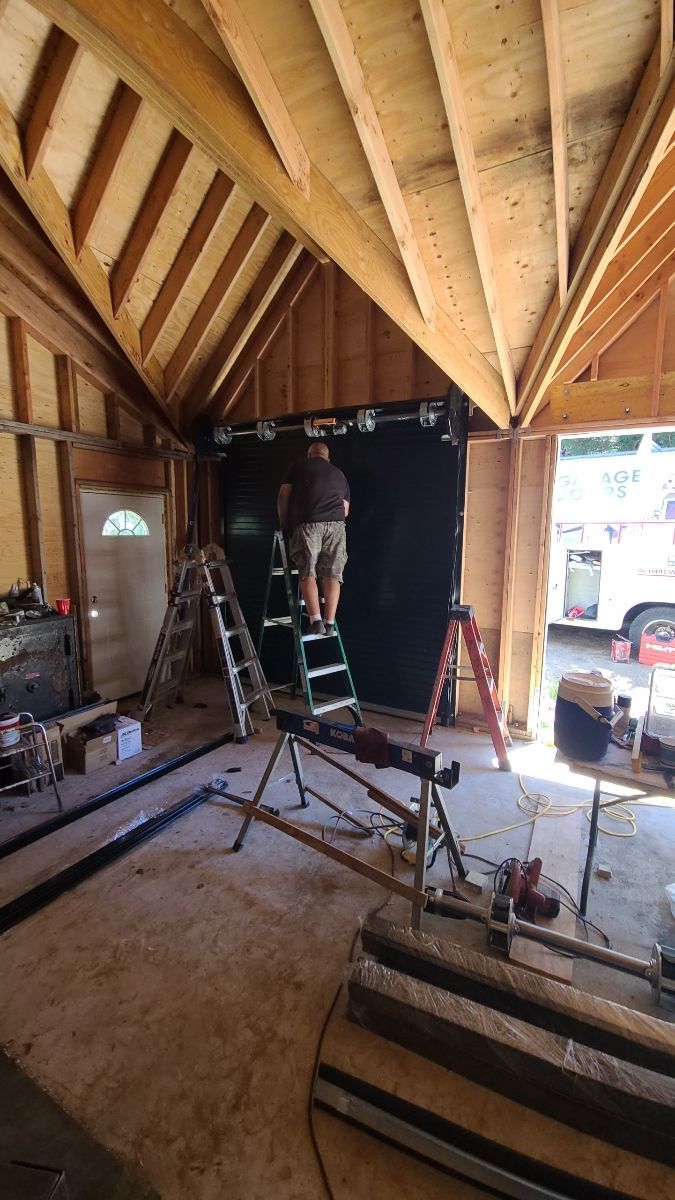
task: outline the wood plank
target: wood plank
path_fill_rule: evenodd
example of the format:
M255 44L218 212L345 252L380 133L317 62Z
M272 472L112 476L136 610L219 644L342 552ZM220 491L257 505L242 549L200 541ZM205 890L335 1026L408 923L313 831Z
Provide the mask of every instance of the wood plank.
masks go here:
M290 836L302 844L330 858L341 865L345 866L373 882L417 905L425 906L427 898L425 893L420 891L394 876L383 871L360 859L343 851L338 847L317 837L309 832L246 801L241 806L247 815L255 818Z
M188 232L153 304L141 330L141 347L142 361L146 362L163 331L180 296L210 243L235 185L219 170Z
M504 712L508 713L510 698L511 669L513 660L514 611L516 600L515 575L517 568L517 559L519 524L519 506L521 494L523 454L523 442L521 437L514 437L510 444L508 494L506 514L506 534L501 615L498 674L498 690Z
M670 78L669 86L615 208L601 232L587 266L580 275L575 276L544 362L532 380L521 375L523 382L519 403L522 424L527 425L543 401L544 395L584 315L586 308L612 259L656 168L661 160L675 130L675 69L663 76Z
M290 234L283 233L231 321L217 346L211 354L201 374L184 403L185 420L188 425L200 410L210 406L214 398L265 315L270 305L304 251L303 246L294 240Z
M68 35L58 30L53 30L54 44L44 80L41 86L26 125L23 139L26 174L29 181L44 159L52 134L65 102L69 85L82 55L82 48Z
M126 243L112 273L111 282L112 306L114 316L118 316L128 297L136 277L141 271L159 225L177 189L182 172L193 148L191 142L181 134L175 131L170 135L167 145L147 190Z
M31 425L33 418L33 409L28 354L27 336L25 323L20 318L11 318L9 324L11 368L17 417L20 422Z
M541 393L542 374L550 366L564 322L573 330L583 311L588 292L594 290L606 261L606 249L614 250L625 233L654 172L667 143L655 146L651 133L660 118L663 127L664 113L672 112L672 97L668 96L675 72L672 60L664 73L659 74L659 46L657 41L633 102L585 218L577 235L571 255L568 291L565 304L561 306L557 292L549 306L519 377L517 413L527 412L527 420L520 419L526 425L536 409L536 404L529 404L535 385ZM631 177L637 191L635 199L631 201Z
M441 0L419 0L442 95L468 220L508 402L511 412L515 412L516 392L515 371L507 335L504 315L495 276L493 249L487 215L483 200L474 147L471 139L467 108L447 12Z
M541 0L541 7L547 66L551 123L553 167L556 217L556 230L558 269L558 289L561 305L564 301L567 290L569 263L569 191L567 141L567 112L563 55L560 26L560 16L558 0Z
M85 245L95 238L96 227L109 189L113 182L123 153L135 129L143 103L141 97L121 81L105 118L99 140L94 152L93 161L72 214L73 239L76 255L80 255Z
M258 241L270 220L269 215L256 203L249 213L226 254L214 278L209 286L188 327L167 365L165 373L165 384L168 397L175 393L183 377L190 366L210 326L224 303L228 293L254 250Z
M163 425L181 442L181 436L163 400L163 374L154 359L143 366L140 360L140 333L124 310L117 318L112 311L109 281L105 270L91 249L86 247L79 257L75 254L68 211L53 183L42 167L36 170L30 183L26 180L17 125L6 103L0 96L0 163L18 192L108 327L129 360L146 385L147 407L157 411Z
M252 31L237 0L201 0L237 69L290 178L307 198L310 194L310 162L309 157Z
M665 282L661 285L655 347L654 368L650 414L653 418L658 415L664 351L666 321L667 319L669 298L668 293L668 286Z
M672 416L675 411L675 371L660 375L657 414L652 413L653 393L653 377L649 376L555 384L551 385L547 394L548 406L548 427L593 427L593 422L603 428L611 424L634 424L638 421L658 415L665 417Z
M217 165L306 246L319 255L322 249L387 312L466 393L502 428L509 423L509 410L500 376L442 308L438 309L436 331L427 328L411 296L405 267L323 175L313 176L311 204L279 169L276 152L261 133L259 121L242 84L223 68L223 63L162 0L136 0L134 23L130 23L126 0L108 0L104 7L95 0L35 0L35 6L97 55L211 157Z
M336 389L338 361L336 268L334 263L327 263L322 267L323 297L323 407L329 409L336 407Z
M338 0L309 0L339 80L393 233L425 323L433 330L436 325L436 302L426 268L373 101L365 80L356 49L340 4Z
M107 436L112 440L118 442L121 440L119 406L117 398L114 393L106 393L105 398L106 422Z
M78 408L77 381L73 362L67 355L57 355L55 359L56 379L59 413L59 422L62 429L71 432L79 429Z
M82 561L79 522L79 513L73 464L73 445L67 441L58 442L59 467L61 486L61 499L64 511L64 525L66 540L67 569L70 592L78 619L76 623L80 640L80 651L85 656L86 649L83 638L85 605L84 600L84 577ZM83 660L83 674L85 678L90 678L86 656Z
M27 435L20 439L21 462L26 521L30 553L31 579L39 584L43 592L47 597L49 582L46 569L43 530L35 440L33 436Z
M552 818L543 817L534 822L527 857L529 861L536 857L542 858L544 873L564 886L573 896L577 897L579 886L579 869L582 840L582 812L579 810L569 816ZM519 938L513 941L510 957L511 961L550 978L568 982L572 979L574 960L556 953L542 944ZM561 906L558 918L547 918L537 917L537 924L570 936L576 936L576 917L569 909ZM556 887L547 878L544 882L547 886ZM563 892L560 897L569 903Z

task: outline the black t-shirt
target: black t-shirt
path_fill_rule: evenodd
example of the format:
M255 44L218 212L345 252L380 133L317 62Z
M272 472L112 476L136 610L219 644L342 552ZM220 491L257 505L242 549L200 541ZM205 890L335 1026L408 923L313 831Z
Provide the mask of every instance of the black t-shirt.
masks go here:
M299 459L291 466L283 482L292 486L288 516L288 524L290 529L307 522L345 521L344 500L350 499L350 491L348 483L342 471L328 461L320 457Z

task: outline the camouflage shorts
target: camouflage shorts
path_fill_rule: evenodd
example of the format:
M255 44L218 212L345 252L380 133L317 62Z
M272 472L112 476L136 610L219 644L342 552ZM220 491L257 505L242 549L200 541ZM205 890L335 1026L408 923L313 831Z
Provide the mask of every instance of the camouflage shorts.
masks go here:
M344 567L347 559L345 522L340 521L304 523L296 527L292 534L290 544L290 553L302 580L311 577L329 578L342 582Z

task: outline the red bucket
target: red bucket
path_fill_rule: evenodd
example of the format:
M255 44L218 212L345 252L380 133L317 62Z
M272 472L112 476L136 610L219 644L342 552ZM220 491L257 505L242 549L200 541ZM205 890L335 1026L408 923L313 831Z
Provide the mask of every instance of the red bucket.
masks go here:
M631 644L630 640L620 637L618 638L613 638L611 644L611 661L619 663L626 663L630 661Z

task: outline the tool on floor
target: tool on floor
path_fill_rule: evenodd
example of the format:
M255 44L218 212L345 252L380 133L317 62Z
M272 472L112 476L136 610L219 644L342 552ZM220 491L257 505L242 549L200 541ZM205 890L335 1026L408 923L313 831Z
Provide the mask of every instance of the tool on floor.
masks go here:
M351 710L356 724L361 724L361 713L337 621L333 625L333 633L328 635L314 635L302 630L302 612L304 602L299 594L298 571L291 566L283 533L277 529L274 534L257 655L261 656L265 629L275 627L291 629L294 640L294 651L292 673L292 694L295 695L298 676L308 711L315 716L342 708ZM318 700L314 693L315 680L340 675L345 678L346 694L332 698ZM276 609L283 602L278 598L271 599L274 579L283 579L288 614L269 616L270 604ZM334 652L334 661L326 662L319 658L317 653L327 642ZM312 653L312 666L308 661L308 652Z
M598 962L620 971L646 980L650 984L656 1005L660 1004L664 996L675 997L675 948L654 944L650 960L646 961L591 942L560 933L553 929L536 925L517 917L513 897L494 891L490 906L486 908L477 904L458 899L450 892L427 886L427 912L439 916L473 920L486 926L489 944L509 956L513 939L519 937L538 942L568 954Z
M555 918L560 914L560 898L558 893L540 883L542 859L538 857L524 863L513 857L502 864L495 877L495 892L511 899L517 916L530 916L533 920L537 916Z
M139 704L144 720L159 702L173 704L182 690L202 596L206 602L210 616L221 670L226 686L237 743L245 742L253 727L249 708L259 701L264 719L269 719L272 698L235 590L229 565L219 547L210 546L203 550L188 545L178 561L168 604Z
M459 763L453 762L450 768L443 767L442 752L393 739L384 730L355 727L317 718L308 713L300 713L276 709L275 716L280 734L253 799L242 804L246 814L233 848L240 851L253 819L259 819L413 902L413 924L419 927L426 900L425 892L427 851L430 836L446 848L449 861L459 868L462 862L459 846L451 827L444 800L440 793L435 805L440 824L430 823L431 785L437 784L450 789L459 781ZM290 752L301 805L308 808L308 795L314 796L363 832L371 834L373 830L305 782L300 753L302 747L365 788L368 795L399 820L415 826L421 847L415 865L415 883L414 888L265 810L262 801L278 762L287 746ZM355 756L358 761L382 768L391 767L418 777L422 782L422 803L419 814L324 752L321 746L339 749Z
M426 745L436 722L443 689L447 682L464 681L476 682L487 725L492 738L500 770L511 771L507 750L511 742L488 656L475 618L473 605L454 605L450 610L450 618L438 665L429 706L426 716L420 745ZM453 662L458 646L458 634L461 629L473 674L462 675L458 664Z

